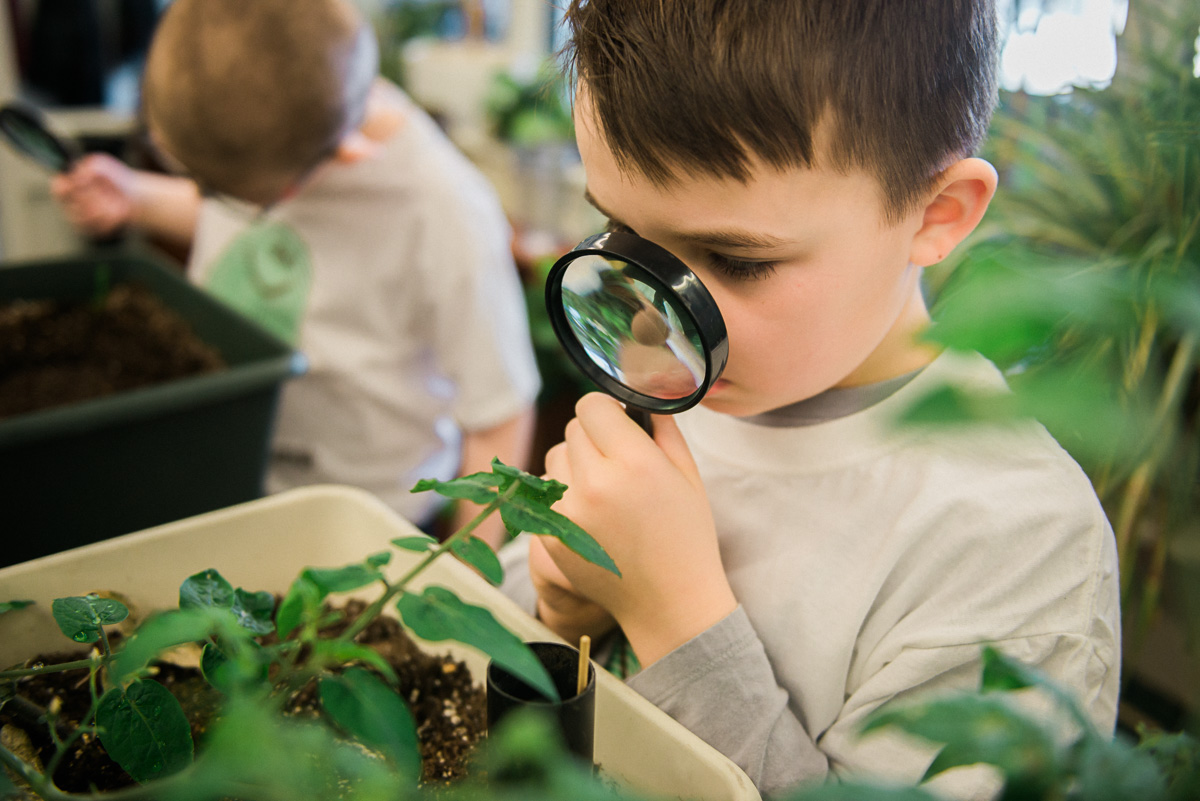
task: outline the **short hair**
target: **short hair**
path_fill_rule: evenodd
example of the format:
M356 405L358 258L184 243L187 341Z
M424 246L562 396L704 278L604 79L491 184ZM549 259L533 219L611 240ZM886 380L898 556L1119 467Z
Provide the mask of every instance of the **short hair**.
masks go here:
M342 137L361 122L378 61L375 36L353 6L343 0L173 0L160 22L149 53L143 89L143 106L148 126L163 148L204 188L257 202L270 202L335 150Z
M985 138L997 92L997 19L991 0L572 0L564 18L571 36L565 50L567 72L584 82L598 125L619 166L665 186L684 174L748 180L751 154L774 168L828 166L841 171L859 167L875 175L882 187L885 214L893 223L917 205L952 161L970 155ZM815 153L814 134L819 123L827 152Z

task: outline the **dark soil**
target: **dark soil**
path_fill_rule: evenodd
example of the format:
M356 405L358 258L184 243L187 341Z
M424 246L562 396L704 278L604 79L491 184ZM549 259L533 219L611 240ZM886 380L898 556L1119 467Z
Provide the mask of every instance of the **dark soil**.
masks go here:
M356 639L375 648L393 667L399 678L399 691L407 701L417 723L423 762L423 781L428 784L449 784L466 775L469 756L486 730L486 702L483 688L474 685L465 663L421 651L394 618L381 617L372 622ZM28 735L43 765L53 756L54 748L44 722L37 721L48 707L62 705L58 714L62 732L73 730L91 706L85 671L68 671L21 679L17 698L0 707L0 726L14 725ZM132 779L108 757L98 740L87 736L64 760L53 777L60 788L72 792L116 789L134 784ZM205 731L219 712L221 694L206 683L197 669L157 663L155 677L179 699L189 717L198 751L203 749ZM319 707L314 684L292 697L288 705L289 714L316 715ZM26 664L49 664L82 658L86 652L40 655ZM364 605L351 600L344 608L347 621L360 613Z
M219 370L226 364L216 350L199 340L188 324L145 287L131 283L115 285L99 302L68 303L50 300L19 300L0 304L0 418L96 398L173 379Z

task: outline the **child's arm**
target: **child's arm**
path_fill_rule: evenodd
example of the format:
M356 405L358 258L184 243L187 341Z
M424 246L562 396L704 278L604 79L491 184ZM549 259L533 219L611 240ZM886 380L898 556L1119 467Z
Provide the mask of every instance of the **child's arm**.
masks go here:
M83 233L101 237L113 234L128 226L134 227L151 237L173 246L187 249L192 241L201 203L201 196L194 182L186 178L136 170L108 154L96 153L84 157L67 173L55 176L51 182L51 191L71 224Z

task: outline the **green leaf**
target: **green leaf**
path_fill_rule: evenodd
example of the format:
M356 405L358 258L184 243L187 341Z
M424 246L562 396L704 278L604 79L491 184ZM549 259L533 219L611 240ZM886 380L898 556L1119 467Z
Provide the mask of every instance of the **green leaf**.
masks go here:
M110 676L115 683L122 683L129 677L143 669L152 660L164 651L185 643L204 641L218 631L226 638L248 640L251 634L237 624L230 611L209 607L194 607L187 609L171 610L154 615L145 621L117 654L110 666Z
M334 593L349 592L371 584L384 578L378 567L368 561L339 568L307 568L301 574L318 589L322 597Z
M518 468L507 465L494 458L492 462L492 469L495 474L518 481L521 485L521 495L549 506L561 499L567 489L566 485L552 479L545 479L534 476ZM505 482L505 489L509 483Z
M204 645L200 665L202 674L208 683L227 695L244 685L264 681L268 678L270 664L262 647L250 640L238 650L236 658L231 658L215 643L209 642Z
M1038 672L1021 662L1005 655L991 646L985 646L982 651L983 667L981 681L981 691L1013 691L1046 684L1046 679Z
M472 536L464 540L457 540L452 544L451 549L459 558L476 569L491 583L498 586L503 580L504 572L496 554L488 544L479 538Z
M319 664L334 665L339 666L354 662L360 662L374 668L393 682L398 682L398 678L391 664L377 651L370 647L357 643L326 639L318 639L311 644L313 660Z
M393 539L389 542L396 547L410 551L421 553L426 552L437 545L437 541L433 538L427 535L420 535Z
M925 780L953 767L983 763L994 765L1009 779L1017 778L1024 784L1045 784L1057 773L1059 758L1052 735L1048 730L1023 715L999 695L964 695L959 697L941 698L918 704L901 706L885 706L870 716L863 728L863 734L885 727L893 727L931 742L945 744L924 776Z
M421 775L421 760L416 725L411 713L404 701L378 677L363 668L350 668L343 674L322 679L319 684L319 695L323 709L337 725L369 747L382 753L415 782Z
M0 614L2 614L27 607L34 604L35 602L31 600L12 600L14 601L0 602Z
M1158 764L1158 770L1168 783L1168 797L1174 801L1189 801L1200 797L1200 740L1185 732L1148 732L1140 727L1141 740L1137 749L1152 756Z
M306 619L313 619L319 612L323 596L320 589L303 573L294 580L280 605L276 617L276 630L278 638L285 639Z
M211 568L188 577L181 585L179 593L179 608L209 607L228 608L232 605L234 591L232 585L215 570Z
M262 635L267 634L274 630L273 618L275 610L275 598L273 594L267 591L251 592L238 588L234 592L231 610L240 625L256 634Z
M502 482L500 477L488 472L479 472L447 481L441 481L433 479L422 479L410 491L414 493L432 490L445 497L460 500L468 500L481 505L486 505L497 497L496 489Z
M1131 798L1140 801L1162 801L1168 797L1166 781L1152 755L1135 749L1122 739L1088 738L1079 743L1078 762L1078 797L1092 801L1126 801Z
M554 536L582 558L619 576L621 572L606 552L590 535L568 518L531 499L519 494L501 505L501 516L506 526L512 531L524 531L532 533Z
M526 645L497 621L488 609L463 603L451 590L436 586L426 587L422 594L404 593L395 604L404 622L418 637L431 641L455 640L477 648L506 670L518 677L550 699L558 701L559 695L546 669Z
M115 686L100 699L96 714L100 739L110 757L137 781L142 782L175 773L193 762L194 746L187 717L175 697L162 685L152 680L139 680L124 688Z
M99 639L102 626L118 623L128 617L128 609L118 601L102 598L90 594L86 596L78 596L55 599L52 604L52 613L60 629L68 638L80 643L92 643Z

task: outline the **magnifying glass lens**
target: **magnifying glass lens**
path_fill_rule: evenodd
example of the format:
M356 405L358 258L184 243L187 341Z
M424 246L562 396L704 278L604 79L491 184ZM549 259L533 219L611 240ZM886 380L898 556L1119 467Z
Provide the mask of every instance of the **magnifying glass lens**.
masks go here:
M556 263L547 281L547 306L558 338L574 361L593 381L628 405L646 411L662 413L678 412L697 404L724 367L727 348L725 329L718 310L698 278L670 253L635 235L611 232L586 240Z
M691 318L682 318L667 294L640 269L623 261L592 255L586 255L571 262L564 272L562 284L562 304L571 330L590 360L612 378L637 393L666 400L688 398L704 383L705 363L699 335Z

